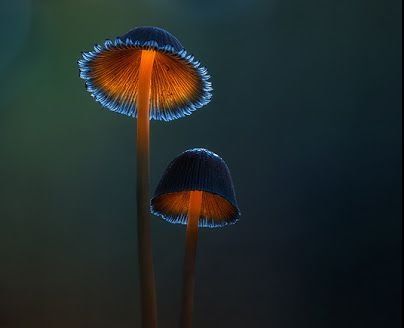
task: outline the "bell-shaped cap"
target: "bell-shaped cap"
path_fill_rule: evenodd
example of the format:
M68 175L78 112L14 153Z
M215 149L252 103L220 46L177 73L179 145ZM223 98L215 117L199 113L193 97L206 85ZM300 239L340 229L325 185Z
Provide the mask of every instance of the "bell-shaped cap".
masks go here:
M155 27L137 27L124 35L113 40L106 40L103 45L96 45L93 51L82 53L82 58L78 61L80 72L80 77L85 81L87 89L98 103L109 110L133 117L137 116L136 102L138 86L138 74L142 50L155 50L156 54L153 66L151 86L150 118L167 121L176 119L190 114L210 101L212 88L207 70L192 55L188 54L179 41L171 34L163 29Z
M163 175L157 187L154 195L151 201L151 212L172 223L187 224L187 216L190 191L203 191L202 198L201 212L199 222L199 227L220 227L237 222L239 218L240 214L229 169L223 159L211 151L201 148L196 148L184 152L174 159L169 165Z

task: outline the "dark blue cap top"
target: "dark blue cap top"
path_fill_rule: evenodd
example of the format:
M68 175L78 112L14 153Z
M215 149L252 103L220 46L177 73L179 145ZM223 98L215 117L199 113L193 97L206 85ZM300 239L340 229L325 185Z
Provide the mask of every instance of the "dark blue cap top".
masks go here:
M148 26L144 26L142 27L137 27L133 29L119 38L123 41L130 40L133 42L147 43L154 42L157 44L157 48L163 48L167 46L171 46L175 51L182 51L183 47L177 38L167 31L161 28Z
M216 196L220 201L216 200L208 205L212 210L201 211L206 215L200 218L199 226L208 227L218 227L237 222L240 215L237 203L233 184L229 169L223 159L216 154L208 150L201 148L196 148L184 152L174 159L169 165L163 175L157 187L151 203L152 212L171 222L186 224L186 213L167 213L159 204L159 199L163 196L176 193L182 193L195 190L203 191L209 194ZM232 210L225 213L222 209L226 206ZM216 213L215 217L209 217L210 212ZM212 209L216 204L218 209ZM205 204L202 203L202 209Z

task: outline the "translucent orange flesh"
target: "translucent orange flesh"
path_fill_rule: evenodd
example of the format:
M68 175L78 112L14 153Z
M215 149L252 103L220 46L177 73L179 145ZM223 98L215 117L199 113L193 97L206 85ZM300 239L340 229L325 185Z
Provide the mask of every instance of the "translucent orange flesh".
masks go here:
M160 52L156 52L153 70L151 86L151 106L154 108L167 109L181 107L198 98L202 81L193 67L189 64L180 58L170 54ZM91 75L94 85L102 90L109 96L121 102L132 103L136 103L138 92L139 69L141 54L144 50L133 48L128 48L124 49L112 49L100 54L90 63Z
M214 220L221 221L233 218L237 213L236 208L229 202L219 195L207 192L202 192L202 201L200 217L202 217ZM188 211L190 191L185 192L169 193L158 197L153 200L153 205L156 210L163 213L174 216L182 214L187 215Z
M137 127L136 149L137 153L137 207L138 239L138 251L140 291L142 317L143 327L157 328L157 316L155 286L152 256L150 224L149 205L149 125L150 123L149 116L150 93L152 72L154 63L155 51L143 51L141 56L139 72L139 90L137 101L138 114Z
M156 51L145 50L141 52L141 58L139 67L138 82L137 95L136 101L138 113L137 130L137 145L138 151L144 152L148 153L149 143L149 135L150 115L149 115L151 95L151 80L153 76L153 70L155 62Z
M187 229L193 231L197 231L198 229L198 223L201 213L202 206L203 192L201 191L191 191L189 194L188 209L187 213L188 217L188 222Z

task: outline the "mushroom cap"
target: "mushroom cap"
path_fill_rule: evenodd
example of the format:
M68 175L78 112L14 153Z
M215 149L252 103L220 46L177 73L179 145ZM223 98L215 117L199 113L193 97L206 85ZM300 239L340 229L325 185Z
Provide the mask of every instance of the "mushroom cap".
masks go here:
M152 213L172 223L187 224L187 215L190 192L198 190L203 192L199 227L220 227L238 222L240 214L236 199L234 188L229 169L223 159L211 151L201 148L195 148L184 152L177 157L169 164L160 181L151 202L151 209Z
M103 45L95 45L94 50L82 53L82 57L78 62L81 77L85 82L87 90L102 106L112 111L132 117L137 117L136 101L137 95L138 74L142 50L152 50L156 51L151 84L150 118L152 119L168 121L183 117L202 107L210 101L212 88L207 69L201 65L192 55L188 54L179 41L171 34L163 29L155 27L138 27L119 37L114 40L106 40Z

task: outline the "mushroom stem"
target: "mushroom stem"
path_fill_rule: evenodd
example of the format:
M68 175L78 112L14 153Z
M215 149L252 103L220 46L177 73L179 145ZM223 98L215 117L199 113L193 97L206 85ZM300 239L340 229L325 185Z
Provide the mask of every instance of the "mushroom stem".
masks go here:
M198 236L198 227L201 210L203 191L191 191L190 193L188 209L188 220L186 232L186 242L184 262L183 275L182 305L181 309L180 326L182 328L188 328L192 327L193 296L194 292L195 270L196 253Z
M137 154L137 206L138 228L138 251L139 271L140 291L141 313L142 328L157 328L157 311L154 274L153 265L151 241L150 215L149 208L149 138L151 81L153 65L155 56L155 51L147 50L143 50L141 56L139 71L139 75L137 101L137 140L136 144Z

